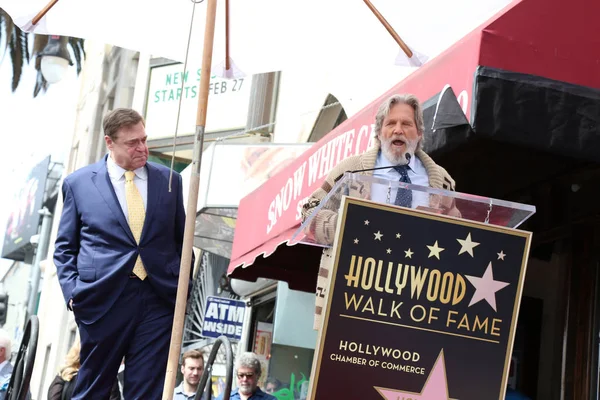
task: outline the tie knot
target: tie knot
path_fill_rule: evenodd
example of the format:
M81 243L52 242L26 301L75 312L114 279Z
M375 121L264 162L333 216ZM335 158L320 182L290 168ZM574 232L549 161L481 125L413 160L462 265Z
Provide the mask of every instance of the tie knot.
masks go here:
M402 175L407 174L409 167L408 165L398 165L393 167L396 171Z
M412 183L410 179L408 174L408 170L411 169L406 165L400 165L398 166L394 166L393 168L399 173L401 182L410 183L408 184Z
M133 181L133 180L135 176L135 172L133 171L126 171L125 174L126 181Z

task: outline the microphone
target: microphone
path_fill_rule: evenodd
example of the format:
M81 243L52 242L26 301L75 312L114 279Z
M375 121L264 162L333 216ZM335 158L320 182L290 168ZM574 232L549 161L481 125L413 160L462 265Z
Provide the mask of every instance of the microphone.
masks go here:
M378 170L385 169L392 169L396 166L384 166L386 167L381 167L365 169L356 170L346 171L343 173L347 172L352 173L365 172ZM406 165L408 166L412 158L411 154L407 152L405 155L405 157L407 161ZM335 183L344 176L342 174L338 176L338 177L334 179L334 183Z
M392 166L388 166L384 167L381 167L365 169L355 170L346 171L342 174L338 176L338 177L334 179L334 183L341 179L346 172L353 174L354 173L361 172L365 172L383 169L388 169L395 168Z
M350 173L364 172L377 170L384 169L392 169L396 167L394 166L388 166L384 167L380 167L367 169L356 170L350 171L346 171ZM405 155L406 161L407 159L406 165L408 166L412 158L412 156L411 154L407 152ZM341 178L341 176L337 178L337 179Z

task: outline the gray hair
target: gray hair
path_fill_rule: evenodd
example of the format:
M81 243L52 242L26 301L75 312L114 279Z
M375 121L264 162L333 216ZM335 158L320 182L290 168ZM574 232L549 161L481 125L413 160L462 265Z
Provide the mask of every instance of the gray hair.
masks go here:
M237 371L243 367L252 369L259 377L261 374L261 364L259 359L257 355L251 352L243 352L237 359L235 365L235 370Z
M398 104L406 104L412 107L414 111L414 117L416 126L419 134L424 134L424 126L423 111L420 103L417 97L412 94L397 94L392 96L380 105L375 118L375 126L374 131L376 138L380 134L384 119L388 116L393 105Z
M11 341L10 336L6 330L2 329L0 329L0 348L4 348L6 349L6 353L7 359L10 359L11 347Z

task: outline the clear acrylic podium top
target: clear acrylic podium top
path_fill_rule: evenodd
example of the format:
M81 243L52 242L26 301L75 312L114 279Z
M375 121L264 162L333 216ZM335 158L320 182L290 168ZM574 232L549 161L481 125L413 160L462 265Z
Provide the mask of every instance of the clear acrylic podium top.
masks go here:
M335 185L328 194L313 211L312 213L293 235L290 244L295 244L299 243L328 248L332 246L334 235L330 235L326 238L315 231L315 218L319 215L333 215L338 213L343 195L385 204L394 204L398 191L410 191L412 195L412 208L429 212L505 227L516 228L535 213L535 206L457 192L449 191L399 182L368 175L347 172Z

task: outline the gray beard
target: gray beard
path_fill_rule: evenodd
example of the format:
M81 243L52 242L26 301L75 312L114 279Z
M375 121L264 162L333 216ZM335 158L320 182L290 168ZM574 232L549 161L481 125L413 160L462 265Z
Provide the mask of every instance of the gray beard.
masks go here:
M251 385L247 385L241 386L243 385L238 385L238 389L241 393L245 395L249 395L252 394L252 387Z
M394 165L407 165L412 157L413 157L418 145L418 141L409 141L405 140L406 147L406 151L400 154L395 153L392 149L392 141L397 138L383 139L380 138L381 144L381 151L388 161ZM410 154L410 158L405 157L408 154ZM405 138L401 138L404 140Z

